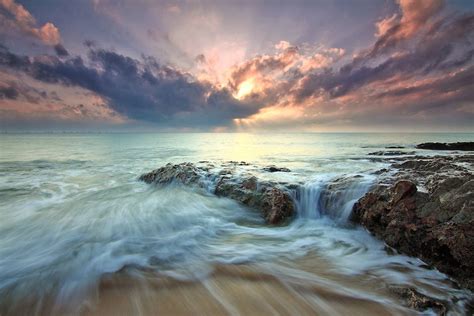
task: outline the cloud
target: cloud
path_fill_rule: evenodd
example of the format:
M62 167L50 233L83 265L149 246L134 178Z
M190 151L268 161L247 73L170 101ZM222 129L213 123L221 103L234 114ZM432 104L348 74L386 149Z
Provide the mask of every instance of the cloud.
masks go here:
M36 80L24 74L0 68L0 124L2 128L15 129L20 128L37 129L76 128L98 126L110 127L127 124L128 120L109 107L105 99L87 90L76 87L61 87Z
M19 92L14 87L10 86L0 86L0 99L17 99L19 95Z
M179 6L175 5L170 5L169 7L168 5L167 12L174 14L180 14L181 12L181 8Z
M376 34L378 38L376 42L368 53L369 57L374 57L395 47L402 42L411 39L424 30L432 26L437 15L442 11L444 4L444 0L426 0L422 1L414 0L399 0L398 2L401 10L401 14L395 14L376 23L377 32Z
M298 48L293 46L290 46L280 51L274 55L260 55L238 65L233 68L229 80L229 86L235 91L237 91L242 83L246 81L250 78L257 78L262 84L272 78L274 74L280 72L280 73L297 61L299 55Z
M295 89L298 100L317 95L326 94L331 98L341 97L356 90L375 83L381 83L387 80L396 78L400 81L407 80L440 72L448 72L469 64L472 60L473 54L471 41L474 35L474 14L452 16L446 17L417 36L409 46L401 47L395 54L390 54L380 61L380 56L374 57L370 54L364 57L363 63L358 55L338 70L331 69L323 73L310 74L301 79ZM377 46L377 42L372 50Z
M171 67L161 65L153 57L145 57L141 60L134 59L109 50L90 48L87 61L78 56L60 59L54 56L44 55L31 58L17 55L4 48L0 52L0 65L8 69L24 73L41 82L69 87L79 87L93 92L103 97L114 111L132 120L145 121L167 125L174 124L192 124L197 126L222 125L229 124L234 117L253 115L258 109L259 105L235 100L227 89L215 89L211 85L197 81L194 77Z
M234 66L231 70L229 77L229 86L235 96L240 99L252 100L264 103L268 106L274 106L278 104L285 106L294 104L294 97L292 94L292 89L301 78L310 74L321 74L325 72L327 68L332 66L340 61L345 55L345 50L341 48L328 48L321 46L304 45L300 48L291 44L286 41L281 41L275 45L275 50L273 54L258 55Z
M262 69L270 69L272 83L266 93L274 96L269 103L256 114L238 121L240 126L263 128L267 127L312 126L319 126L331 123L335 125L350 126L388 122L402 126L404 117L410 117L410 123L417 120L431 123L438 120L451 124L457 119L461 125L474 118L472 112L465 109L473 106L474 94L473 62L474 54L474 13L447 14L442 10L444 6L442 1L399 1L401 14L395 14L376 23L377 34L374 44L354 54L349 60L343 51L322 49L310 56L298 50L290 65L276 62L278 55L262 60L272 60L271 67L264 68L265 63L260 63L261 57L244 63L237 74L241 75L244 69L250 73L243 78L258 77ZM277 48L281 50L284 45L277 44ZM277 69L278 77L271 73Z
M430 95L444 95L450 99L454 98L458 101L464 100L469 101L474 100L474 66L469 67L461 70L447 76L440 77L433 80L423 81L419 83L415 82L414 84L409 86L391 89L381 93L376 96L378 98L397 98L409 96L415 96L419 98L429 98Z
M59 41L53 45L55 55L35 55L25 56L13 53L4 47L0 47L0 68L14 76L21 75L22 79L0 80L1 109L15 111L14 104L27 103L30 112L35 110L34 104L45 107L51 106L54 117L67 119L96 118L144 124L166 128L194 128L226 130L230 128L300 128L361 126L391 124L402 126L416 122L459 122L467 126L469 119L473 119L474 16L473 12L458 13L439 0L398 0L396 9L383 17L373 20L367 40L360 40L357 50L351 50L350 45L330 46L298 39L297 45L286 37L275 37L257 45L265 53L253 54L256 50L249 42L234 37L230 40L220 34L227 26L221 23L224 19L212 10L211 14L220 23L205 26L211 35L206 45L201 45L194 31L208 12L200 6L194 18L186 20L193 7L180 7L178 12L166 3L158 8L174 22L168 30L165 25L146 26L140 36L153 45L166 42L171 50L154 50L160 59L140 55L135 47L130 51L128 39L121 42L134 58L110 49L102 49L100 44L86 40L86 53L80 57L68 51ZM3 23L23 24L40 30L33 18L22 6L10 1L16 9L2 11ZM111 9L126 23L129 16L111 2L95 0L94 4L99 10ZM64 95L63 90L87 93L102 101L75 101L76 95ZM37 91L20 84L25 76L41 83ZM184 19L190 26L181 29L176 18ZM171 51L175 57L184 51L185 58L166 59ZM179 63L182 68L163 63L163 59ZM182 48L174 47L181 41L187 43ZM45 98L40 94L43 88L47 92ZM37 118L46 117L46 109ZM53 89L59 93L54 100Z
M281 40L283 41L281 41L275 45L275 48L278 50L285 50L289 48L290 46L291 48L291 44L287 41Z
M59 44L58 44L54 46L54 49L56 53L59 57L64 57L69 56L69 52L67 51L63 45Z
M14 31L39 39L45 44L53 46L59 44L61 40L59 30L53 23L49 22L46 23L42 26L38 27L35 18L21 4L17 4L14 0L0 0L0 25L2 26L3 32Z

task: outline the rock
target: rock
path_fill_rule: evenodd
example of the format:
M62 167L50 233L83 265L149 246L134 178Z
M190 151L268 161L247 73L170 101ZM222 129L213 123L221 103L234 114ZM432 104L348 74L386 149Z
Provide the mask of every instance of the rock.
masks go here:
M467 142L445 143L433 142L429 142L427 143L423 143L416 145L417 150L418 149L440 150L453 150L470 151L474 151L474 142Z
M406 147L403 146L388 146L384 148L388 149L402 149Z
M376 156L396 156L409 155L413 155L416 153L412 151L411 152L399 151L377 151L375 152L371 152L367 155Z
M417 189L416 185L413 182L405 180L401 180L396 183L394 187L394 193L391 202L391 204L395 204L397 203L401 200L407 197L412 196L416 193Z
M184 184L196 183L200 180L201 176L200 175L201 171L192 164L190 163L183 163L174 165L170 163L165 166L157 169L149 173L144 174L138 179L147 183L155 183L166 184L170 183L174 181L178 181Z
M412 288L398 287L390 287L389 290L394 294L401 298L405 306L409 307L418 311L423 311L431 309L438 315L446 315L447 311L447 308L445 303L441 301L423 294L419 293L416 289Z
M149 173L142 175L139 179L147 183L168 184L174 182L178 182L187 185L196 185L205 188L210 188L211 192L219 196L230 198L235 200L249 207L259 210L268 224L282 224L288 219L292 217L295 212L295 205L287 187L275 182L261 181L252 175L236 171L236 166L247 166L248 164L244 162L237 162L231 161L224 164L218 168L213 169L207 163L203 166L198 166L191 163L172 164L168 164Z
M378 180L381 182L355 203L351 217L353 221L360 223L376 236L384 241L391 247L406 254L419 257L429 264L457 279L462 286L474 289L474 176L472 172L472 166L463 166L458 162L470 159L454 157L448 159L441 157L425 158L409 160L392 165L399 170L395 177L398 181L385 184L387 178ZM385 174L386 178L394 175ZM417 187L424 187L421 192Z
M291 170L287 168L283 167L277 167L273 165L269 166L267 166L262 169L265 171L272 172L291 172Z
M292 198L285 192L277 188L273 187L268 189L263 193L262 202L260 207L263 211L264 217L267 222L272 224L276 224L280 223L289 218L294 214L295 208Z

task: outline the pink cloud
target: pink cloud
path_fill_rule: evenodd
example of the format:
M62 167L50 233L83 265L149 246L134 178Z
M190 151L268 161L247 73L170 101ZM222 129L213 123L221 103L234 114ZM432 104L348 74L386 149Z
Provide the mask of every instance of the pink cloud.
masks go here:
M35 18L20 4L15 3L14 0L0 0L0 5L12 16L0 15L0 23L8 27L8 28L16 30L22 33L36 38L48 45L55 45L59 44L61 40L59 30L53 23L49 22L40 27L37 27Z
M443 0L425 0L421 1L417 0L399 0L398 3L402 14L397 13L389 17L384 18L376 23L377 37L389 36L398 39L405 39L411 37L422 29L429 25L430 20L440 12L444 4Z

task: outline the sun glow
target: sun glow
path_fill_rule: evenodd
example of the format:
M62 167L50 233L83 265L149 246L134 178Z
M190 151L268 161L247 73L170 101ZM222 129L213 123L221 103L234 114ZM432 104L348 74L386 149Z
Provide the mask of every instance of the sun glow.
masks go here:
M248 79L240 84L237 92L234 96L236 98L240 100L251 93L254 87L254 80L252 79Z

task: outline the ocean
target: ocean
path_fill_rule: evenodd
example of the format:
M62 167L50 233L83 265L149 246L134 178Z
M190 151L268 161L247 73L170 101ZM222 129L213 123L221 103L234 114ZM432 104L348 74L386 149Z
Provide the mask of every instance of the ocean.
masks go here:
M426 266L421 260L387 251L385 245L360 227L348 221L353 203L367 192L376 177L372 172L390 165L387 161L375 161L367 154L394 146L404 146L398 150L430 155L450 153L414 149L415 144L429 141L444 142L473 141L473 134L445 133L386 134L362 133L281 134L275 133L77 133L49 134L0 134L0 307L9 312L21 307L43 315L45 310L70 313L97 312L105 293L101 286L104 279L119 274L143 280L144 274L153 273L166 279L203 286L206 298L185 303L188 312L200 308L211 299L223 314L244 314L247 307L254 312L264 307L236 299L232 282L218 277L226 269L250 269L253 273L268 276L282 285L245 283L237 292L254 291L252 295L263 300L268 289L273 287L277 301L305 301L306 310L276 310L281 314L301 314L305 311L343 315L348 310L362 314L412 314L384 288L389 285L409 286L449 302L453 310L462 313L465 301L471 294L456 287L447 276ZM175 185L159 187L139 181L138 176L168 163L193 162L245 161L254 166L274 165L291 169L289 173L258 173L259 177L282 182L302 184L304 189L298 201L297 216L287 226L266 225L258 213L226 198L219 198L202 189ZM320 193L329 180L342 176L357 175L361 180L344 194L337 196L329 207L321 208ZM147 308L161 308L158 299ZM354 307L353 301L365 302Z

